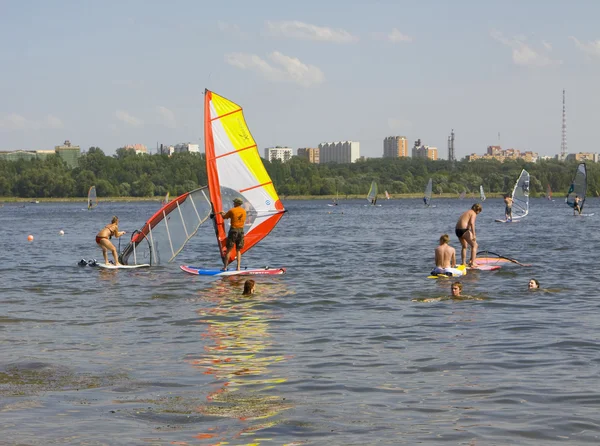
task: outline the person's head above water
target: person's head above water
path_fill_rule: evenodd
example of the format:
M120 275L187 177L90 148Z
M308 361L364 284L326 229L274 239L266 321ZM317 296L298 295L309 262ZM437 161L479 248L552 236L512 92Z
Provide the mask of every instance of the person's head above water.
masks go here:
M538 289L540 286L539 281L535 279L531 278L533 279L530 279L528 285L528 289Z
M251 279L247 279L244 284L244 290L242 294L243 295L249 295L254 294L255 290L255 281Z
M453 297L460 296L462 291L462 285L460 282L456 281L457 282L453 282L451 286L451 293Z

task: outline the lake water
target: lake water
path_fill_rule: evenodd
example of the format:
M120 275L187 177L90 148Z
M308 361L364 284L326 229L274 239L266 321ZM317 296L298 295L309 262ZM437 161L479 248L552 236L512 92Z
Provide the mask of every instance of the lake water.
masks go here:
M367 200L348 200L333 208L323 201L286 201L287 213L269 237L243 257L244 266L288 266L287 275L257 278L257 294L251 298L241 297L243 279L219 279L187 275L177 268L181 263L214 267L219 265L213 227L204 225L173 264L137 271L108 271L76 265L79 259L102 258L93 237L116 214L124 231L136 230L160 207L159 203L102 203L90 212L83 203L7 204L0 209L0 231L4 255L0 267L0 444L170 445L267 444L280 445L421 444L482 445L599 444L600 303L596 273L599 212L589 217L574 217L562 200L532 199L530 215L519 224L494 223L504 215L501 199L487 199L476 222L479 247L534 265L526 268L509 263L496 272L471 272L461 280L468 300L435 300L448 295L451 281L427 279L440 234L449 232L452 246L459 246L453 230L460 213L472 206L473 200L433 200L433 208L424 208L420 200L380 200L381 207L365 206ZM534 276L545 290L527 291L527 282ZM584 212L596 212L597 200L589 199Z

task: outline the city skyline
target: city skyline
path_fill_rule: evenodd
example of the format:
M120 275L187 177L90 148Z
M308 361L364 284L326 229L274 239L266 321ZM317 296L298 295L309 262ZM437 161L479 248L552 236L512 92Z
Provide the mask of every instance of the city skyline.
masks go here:
M410 147L417 138L438 149L440 159L448 158L447 139L454 128L457 160L494 144L551 157L561 152L562 90L566 90L568 145L570 153L594 151L594 129L600 114L595 105L600 71L600 35L594 24L600 5L594 2L530 1L451 2L425 1L417 3L356 1L285 4L269 1L231 6L182 0L173 5L141 0L95 4L72 2L50 4L37 0L25 3L10 0L3 3L0 33L6 43L1 57L6 68L0 76L3 101L0 107L0 150L47 150L66 138L83 147L99 146L107 155L126 144L141 143L152 149L164 141L203 143L203 90L207 87L241 105L260 150L274 146L313 147L324 141L359 141L361 157L382 158L384 138L391 135L406 135Z

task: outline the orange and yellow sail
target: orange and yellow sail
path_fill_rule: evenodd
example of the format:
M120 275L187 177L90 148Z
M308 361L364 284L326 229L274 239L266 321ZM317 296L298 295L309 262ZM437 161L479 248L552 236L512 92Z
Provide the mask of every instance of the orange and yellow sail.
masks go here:
M245 241L242 254L254 246L272 230L281 218L285 210L278 196L272 181L265 168L260 157L257 145L249 130L240 106L213 92L205 90L205 111L204 125L206 161L210 198L213 209L216 234L222 259L225 255L228 224L219 213L233 206L232 199L238 197L242 199L247 213L247 219L245 227ZM229 262L236 258L235 247L231 252Z

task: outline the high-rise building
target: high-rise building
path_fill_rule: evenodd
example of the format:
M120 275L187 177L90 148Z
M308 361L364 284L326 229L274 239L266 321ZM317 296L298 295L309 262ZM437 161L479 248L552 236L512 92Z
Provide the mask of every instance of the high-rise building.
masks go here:
M55 153L65 161L69 167L73 168L78 165L78 159L80 155L80 146L76 146L72 145L70 141L66 140L62 145L55 146Z
M341 164L346 164L353 163L360 159L360 143L355 141L340 141L336 142L327 142L319 144L319 150L320 162L321 164L326 163L333 162Z
M415 143L412 152L412 158L427 158L433 160L438 160L438 149L435 147L431 147L426 145L422 145L419 138Z
M272 161L277 159L283 162L287 162L292 158L293 152L292 148L286 147L282 147L276 146L278 147L265 148L265 159Z
M300 157L307 158L310 163L319 164L320 160L320 152L319 148L299 148L296 154Z
M383 146L383 157L387 158L408 157L408 142L406 136L389 136L384 139Z

